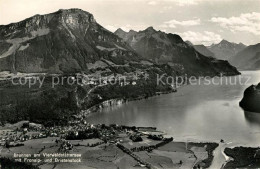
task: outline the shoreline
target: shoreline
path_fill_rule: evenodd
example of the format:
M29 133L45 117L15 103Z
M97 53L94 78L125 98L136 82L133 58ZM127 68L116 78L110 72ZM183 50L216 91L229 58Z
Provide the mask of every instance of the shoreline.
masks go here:
M148 97L143 95L136 98L129 99L119 98L106 100L91 107L85 110L81 110L81 111L78 116L77 114L76 116L79 118L83 116L86 118L90 115L102 110L104 108L125 104L129 102L135 101L142 100L158 96L167 94L176 93L177 91L177 89L173 89L173 90L165 92L156 92L156 94Z
M184 84L180 86L178 86L178 87L171 90L172 91L159 92L155 92L155 94L151 96L148 96L148 97L144 95L138 96L140 97L130 99L118 98L106 100L91 107L85 110L81 110L80 114L82 115L82 113L86 116L90 116L89 115L98 111L99 111L105 107L110 107L107 104L107 102L121 101L122 102L121 104L123 104L132 101L136 101L151 98L149 97L154 97L163 94L169 94L174 93L179 91L176 89L183 88L181 87L186 86L190 84ZM225 75L227 77L239 76L243 73L240 72L239 74ZM120 104L115 104L111 103L110 106L118 105ZM217 77L219 76L213 76L215 77L210 77L212 78ZM95 112L90 112L93 111Z
M248 168L246 167L255 168L259 168L260 166L260 147L251 147L235 146L237 147L229 148L225 148L224 152L229 158L223 166L223 168Z

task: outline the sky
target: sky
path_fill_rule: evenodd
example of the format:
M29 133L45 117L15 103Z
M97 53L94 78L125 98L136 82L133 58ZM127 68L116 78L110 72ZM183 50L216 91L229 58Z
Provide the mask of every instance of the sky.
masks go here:
M174 33L180 35L184 40L188 40L195 44L211 45L213 43L218 43L223 39L237 43L242 43L249 45L260 43L260 0L0 0L0 25L4 25L23 20L36 14L45 14L54 12L60 9L79 8L92 13L97 22L109 30L113 32L118 28L128 31L132 29L137 31L146 29L147 27L152 26L156 29L169 33Z

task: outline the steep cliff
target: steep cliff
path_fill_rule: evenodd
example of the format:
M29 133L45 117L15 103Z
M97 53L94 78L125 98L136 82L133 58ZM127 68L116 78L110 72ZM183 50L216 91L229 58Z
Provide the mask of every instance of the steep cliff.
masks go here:
M254 112L259 112L260 114L260 82L257 86L253 85L249 87L245 90L243 99L241 100L240 105L244 110Z

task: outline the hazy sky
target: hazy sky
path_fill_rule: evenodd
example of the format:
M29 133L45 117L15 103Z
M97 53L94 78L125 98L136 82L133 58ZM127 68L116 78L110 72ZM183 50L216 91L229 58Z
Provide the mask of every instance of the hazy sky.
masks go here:
M177 33L185 40L190 40L193 44L198 44L202 43L206 45L213 43L217 43L223 39L233 42L241 42L248 45L260 42L260 0L0 0L0 25L7 24L20 21L36 14L44 14L53 12L59 9L80 8L93 14L98 23L110 30L113 31L120 27L127 31L131 29L136 30L142 30L152 25L156 30L160 30L171 33Z

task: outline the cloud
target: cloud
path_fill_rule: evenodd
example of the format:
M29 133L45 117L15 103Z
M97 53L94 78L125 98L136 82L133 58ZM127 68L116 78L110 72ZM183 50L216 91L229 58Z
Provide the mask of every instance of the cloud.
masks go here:
M165 28L169 27L172 28L176 28L177 25L182 26L191 26L200 25L200 19L196 19L194 20L190 20L182 21L172 20L164 22L161 26L160 24L160 27Z
M220 35L213 32L205 31L203 33L190 31L186 31L188 32L178 33L175 34L179 34L184 40L188 40L192 42L194 44L202 44L207 45L207 46L212 44L213 43L217 43L222 40L221 36Z
M164 13L172 9L172 6L165 6L158 12L160 13Z
M163 10L168 10L172 9L172 6L165 6L164 5Z
M249 32L256 35L260 35L260 13L253 12L251 13L244 13L237 17L231 17L227 18L223 17L214 17L209 20L212 22L217 23L222 27L230 30L233 32L239 32L237 31L245 32Z
M148 27L150 26L143 24L132 25L128 24L126 25L124 25L120 27L122 29L126 31L134 30L137 31L143 30L147 28Z
M177 5L182 6L193 5L197 5L198 4L196 0L174 0L177 1Z
M157 5L159 1L160 2L174 2L176 5L181 6L196 5L199 3L197 2L201 0L155 0L153 1L148 1L148 5Z
M148 5L156 5L158 3L155 1L152 1L148 2Z

